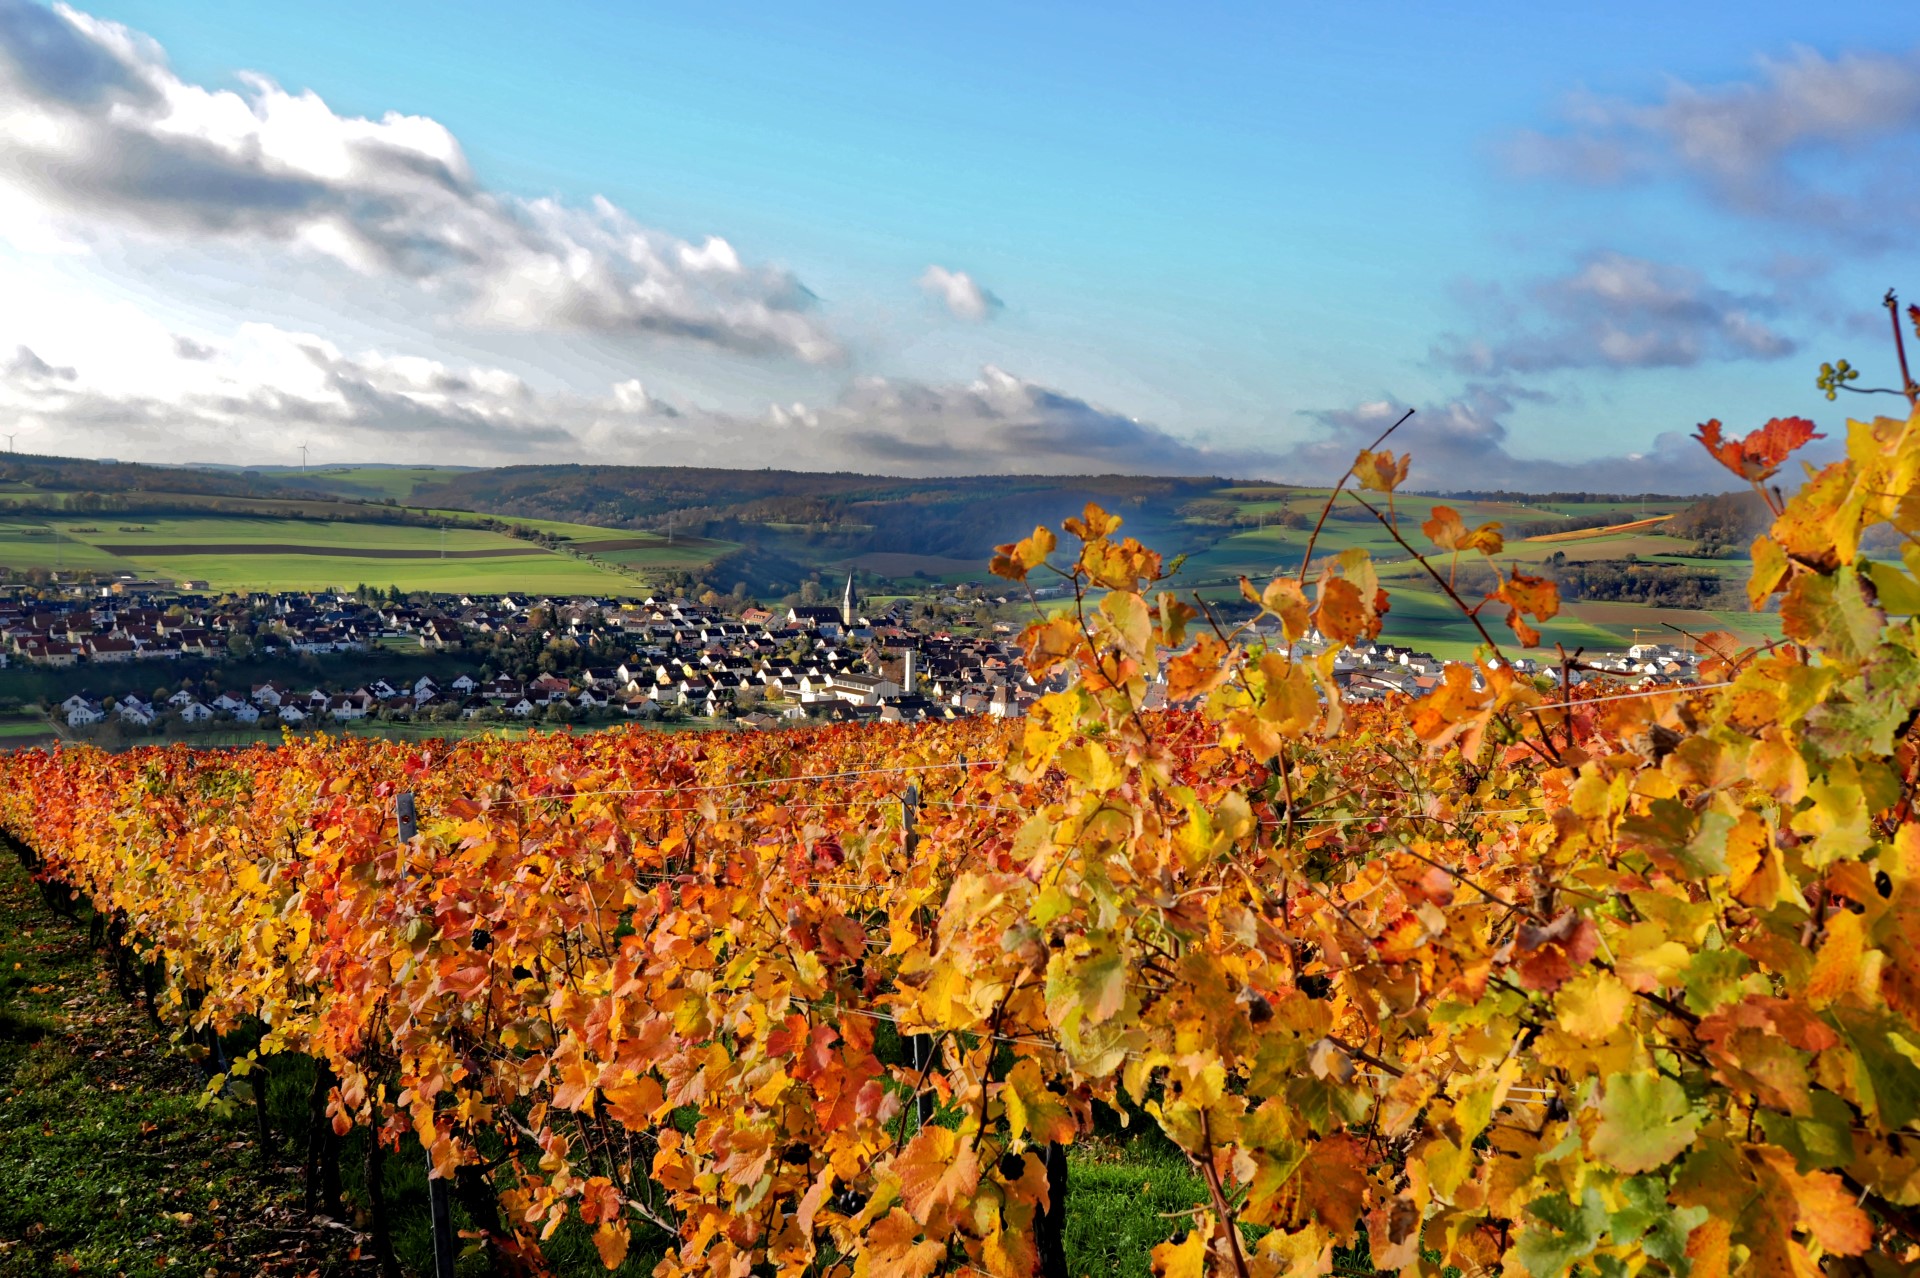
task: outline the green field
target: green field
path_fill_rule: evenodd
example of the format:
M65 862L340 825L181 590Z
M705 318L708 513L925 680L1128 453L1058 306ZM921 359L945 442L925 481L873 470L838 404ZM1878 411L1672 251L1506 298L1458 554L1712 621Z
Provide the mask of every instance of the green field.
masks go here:
M1297 570L1329 490L1240 484L1215 491L1214 497L1233 501L1242 519L1276 520L1294 511L1308 526L1290 529L1276 522L1229 531L1187 558L1174 582L1209 599L1237 600L1239 576L1262 582L1281 572ZM1353 500L1344 496L1327 518L1315 547L1316 561L1357 545L1371 553L1392 601L1382 637L1450 658L1467 657L1481 640L1474 629L1384 526ZM1617 649L1638 641L1685 642L1676 628L1697 634L1710 629L1731 630L1753 641L1779 635L1778 616L1734 610L1673 609L1623 602L1568 601L1557 618L1540 627L1547 652L1555 642L1588 650ZM1695 558L1690 541L1639 529L1554 542L1508 540L1498 562L1535 571L1557 552L1568 562L1621 560L1633 556L1647 563L1691 567L1720 575L1729 604L1738 604L1748 567L1744 560ZM1492 521L1506 528L1604 514L1621 523L1679 511L1688 503L1677 501L1530 504L1397 495L1393 505L1400 535L1416 549L1433 553L1432 563L1444 574L1448 571L1448 556L1435 552L1420 526L1437 504L1452 507L1469 527ZM1512 643L1501 612L1489 607L1483 617L1497 641ZM1371 492L1364 497L1384 513L1387 505ZM1481 555L1462 555L1462 565L1482 562Z
M596 595L645 595L647 584L584 561L558 554L490 559L396 559L290 554L194 555L171 559L140 559L139 568L165 578L206 580L213 591L304 591L351 587L359 583L441 593Z
M109 515L89 519L69 518L47 521L53 531L124 556L138 557L144 547L273 545L277 543L326 548L399 550L420 557L437 557L442 551L459 552L489 551L502 554L523 553L538 549L534 544L478 528L437 529L425 526L338 521L209 516L135 519ZM180 551L161 551L177 557Z
M540 519L502 521L555 538L555 547L482 526L489 517L462 511L409 511L414 518L443 518L455 526L369 520L365 504L218 498L219 514L210 500L181 495L181 512L150 516L118 512L25 516L0 521L0 567L22 572L33 570L129 574L175 581L205 580L214 591L343 589L362 583L444 593L508 593L642 595L650 591L649 572L697 571L738 548L734 543L700 538L669 539L652 534ZM33 499L44 504L51 495L40 491Z
M135 570L133 565L93 546L66 535L46 522L0 522L0 564L22 570L38 568L59 571L117 572Z
M278 477L309 487L338 493L344 496L394 500L404 503L421 488L445 482L467 468L419 466L346 466L342 467L317 467L309 471L283 472Z

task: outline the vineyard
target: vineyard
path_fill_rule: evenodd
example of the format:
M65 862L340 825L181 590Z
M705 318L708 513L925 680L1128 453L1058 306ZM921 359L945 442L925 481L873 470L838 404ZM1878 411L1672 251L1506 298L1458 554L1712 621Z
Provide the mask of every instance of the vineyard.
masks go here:
M1505 664L1559 606L1551 583L1501 565L1498 525L1469 529L1445 506L1412 528L1392 510L1409 459L1363 451L1349 491L1452 597L1463 557L1496 574L1486 599L1457 601L1485 638L1481 656L1416 703L1343 708L1331 656L1294 648L1313 630L1337 643L1375 635L1392 604L1360 549L1244 589L1264 621L1259 642L1158 586L1168 567L1098 508L999 551L996 573L1066 582L1079 602L1026 634L1034 675L1071 674L1025 721L714 737L550 736L438 746L308 740L272 750L18 753L0 762L0 823L46 887L94 905L128 984L210 1060L209 1096L228 1103L295 1053L318 1063L308 1169L321 1201L338 1138L362 1128L379 1157L425 1158L463 1207L495 1272L540 1273L543 1238L577 1220L611 1270L651 1238L658 1273L899 1278L1066 1273L1061 1222L1075 1211L1068 1147L1154 1128L1181 1150L1207 1194L1151 1254L1170 1277L1362 1273L1778 1275L1911 1273L1920 1262L1920 761L1920 414L1848 424L1845 455L1788 493L1770 482L1814 428L1785 418L1735 440L1709 422L1700 441L1766 498L1774 522L1753 545L1752 603L1778 602L1787 641L1754 650L1703 634L1703 683L1566 697ZM1140 709L1156 679L1175 709Z

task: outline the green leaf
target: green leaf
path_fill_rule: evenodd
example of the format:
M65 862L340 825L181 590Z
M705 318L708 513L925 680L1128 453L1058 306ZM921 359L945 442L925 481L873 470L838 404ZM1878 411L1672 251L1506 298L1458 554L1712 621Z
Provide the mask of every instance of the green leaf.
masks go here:
M1812 708L1806 716L1805 738L1830 759L1852 754L1892 755L1896 737L1911 717L1916 691L1920 686L1920 662L1906 647L1884 643L1857 676L1836 689L1834 697Z
M1732 818L1717 811L1699 815L1685 804L1673 799L1659 799L1652 802L1644 815L1629 817L1620 822L1618 842L1622 849L1639 850L1664 868L1696 878L1727 874L1729 868L1724 855L1727 834L1735 824Z
M1800 1172L1841 1167L1851 1163L1856 1156L1852 1133L1853 1113L1842 1098L1829 1091L1817 1090L1810 1093L1811 1116L1798 1118L1772 1111L1762 1111L1760 1122L1768 1142L1781 1147L1793 1154Z
M1097 1024L1110 1018L1119 1012L1125 1001L1126 962L1111 939L1103 938L1078 954L1065 951L1056 954L1049 966L1046 995L1050 1015L1061 1028L1074 1032L1081 1023Z
M1658 1217L1643 1238L1641 1246L1647 1255L1677 1269L1685 1255L1688 1238L1692 1231L1710 1218L1711 1214L1705 1207L1693 1206L1670 1209L1668 1213Z
M1751 965L1746 956L1736 950L1701 950L1694 955L1687 968L1684 981L1686 991L1685 1002L1689 1009L1701 1015L1707 1015L1724 1005L1738 999L1741 994L1741 982Z
M1591 1156L1623 1173L1649 1172L1673 1160L1691 1145L1699 1123L1679 1083L1652 1072L1609 1075L1598 1107L1601 1119L1588 1143Z
M1608 1224L1608 1215L1597 1190L1588 1188L1579 1207L1562 1195L1554 1194L1527 1204L1526 1212L1537 1223L1529 1223L1518 1239L1512 1254L1515 1261L1533 1278L1556 1278L1593 1252Z
M1884 614L1869 601L1857 572L1844 568L1830 576L1810 573L1794 578L1781 605L1782 625L1789 636L1807 643L1852 667L1866 660L1879 641L1885 622Z
M1920 1115L1920 1069L1896 1046L1889 1036L1900 1028L1900 1023L1882 1014L1847 1008L1835 1008L1831 1014L1835 1025L1856 1055L1855 1081L1864 1102L1871 1106L1883 1129L1899 1129Z
M1920 548L1908 544L1907 551L1901 558L1907 559L1907 572L1901 572L1894 563L1876 562L1866 565L1866 575L1874 584L1874 593L1881 609L1896 616L1920 616L1920 574Z

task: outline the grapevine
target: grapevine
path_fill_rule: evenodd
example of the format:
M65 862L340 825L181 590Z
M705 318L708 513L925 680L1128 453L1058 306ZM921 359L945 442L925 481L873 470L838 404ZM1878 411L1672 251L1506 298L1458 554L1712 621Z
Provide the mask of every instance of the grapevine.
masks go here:
M1708 422L1700 442L1768 499L1774 522L1753 545L1752 603L1777 601L1787 641L1755 650L1703 635L1703 685L1582 698L1515 674L1491 629L1528 648L1559 604L1551 583L1500 563L1502 536L1439 507L1417 533L1442 556L1432 579L1454 595L1460 555L1479 555L1499 579L1469 611L1488 642L1419 701L1345 707L1333 664L1340 644L1377 636L1392 606L1366 553L1354 549L1244 588L1259 620L1236 630L1172 589L1167 566L1097 507L999 550L993 569L1014 581L1053 571L1071 587L1071 605L1025 633L1034 677L1071 676L1024 720L683 738L636 732L430 747L315 739L242 751L19 752L0 761L0 823L51 883L89 899L156 975L156 1009L189 1036L263 1032L209 1091L291 1052L322 1062L324 1117L336 1134L360 1128L500 1206L488 1242L499 1265L540 1268L539 1240L577 1216L613 1269L643 1227L671 1241L655 1273L867 1276L1060 1273L1059 1219L1072 1200L1062 1152L1106 1123L1155 1124L1191 1161L1207 1200L1152 1259L1164 1275L1312 1276L1357 1246L1380 1271L1681 1276L1907 1272L1920 1261L1920 751L1920 415L1847 423L1844 455L1788 493L1770 486L1813 425L1781 418L1739 439ZM1367 451L1350 472L1365 505L1411 550L1392 505L1409 459ZM394 819L397 796L413 795L420 830L402 843Z

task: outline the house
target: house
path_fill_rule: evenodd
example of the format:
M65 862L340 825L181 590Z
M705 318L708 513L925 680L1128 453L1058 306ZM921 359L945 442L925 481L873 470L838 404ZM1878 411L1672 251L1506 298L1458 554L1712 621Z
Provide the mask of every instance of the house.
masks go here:
M519 681L505 675L500 675L484 684L479 690L481 696L490 702L503 703L523 699L523 688Z
M97 662L115 663L133 660L138 654L138 648L132 640L107 636L94 635L88 639L86 645L90 659Z
M166 699L166 704L177 710L181 710L197 701L194 694L186 689L180 689Z
M82 727L99 723L105 718L104 714L96 705L82 704L66 710L65 720L69 727Z
M209 721L214 717L212 709L206 705L196 700L190 700L187 704L180 708L180 716L183 721L189 723L201 723Z
M231 713L234 721L249 725L255 724L261 716L261 711L249 703L242 702L232 708Z
M59 668L74 666L86 650L74 644L34 637L21 640L18 646L20 653L24 659L33 664Z
M525 694L537 704L545 705L564 697L569 691L571 686L568 681L550 673L542 673L526 686Z
M116 713L122 721L139 726L151 726L156 720L157 716L152 707L136 699L130 699L116 705Z
M885 699L897 697L902 693L897 683L877 675L848 672L836 672L828 676L818 696L834 698L859 706L877 706ZM803 688L812 681L803 681Z
M279 707L278 716L282 723L293 725L304 723L308 717L307 713L297 703L289 702Z
M822 606L796 605L789 609L786 619L788 625L816 629L826 625L837 630L842 620L842 610L836 606Z
M419 634L422 648L441 650L458 646L461 641L461 627L455 622L437 617L427 621Z
M329 697L326 710L329 716L337 721L357 720L365 717L366 712L365 704L359 699L351 695L346 694Z

